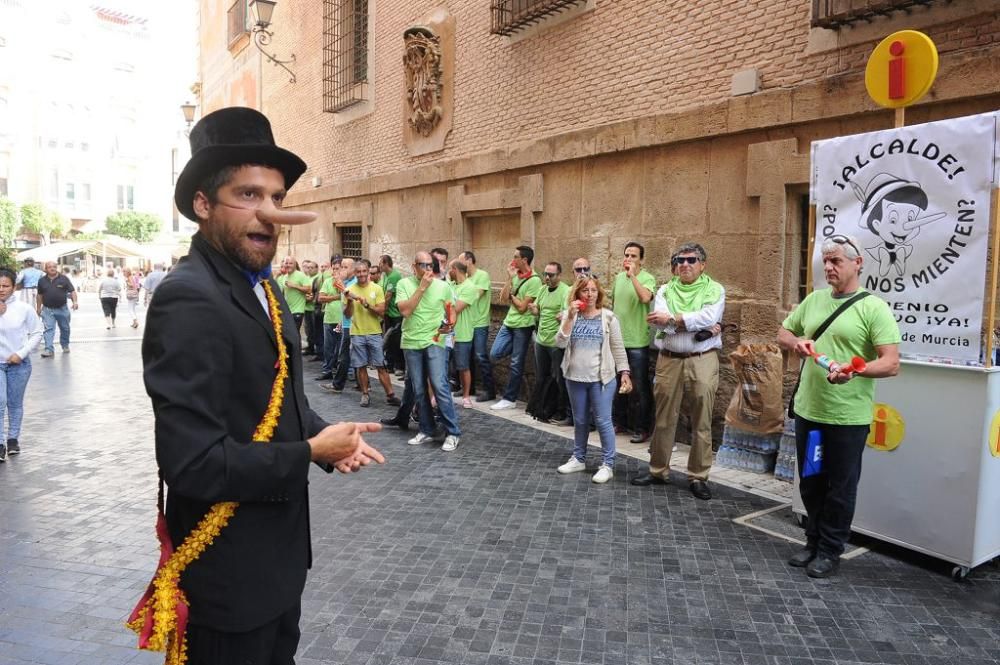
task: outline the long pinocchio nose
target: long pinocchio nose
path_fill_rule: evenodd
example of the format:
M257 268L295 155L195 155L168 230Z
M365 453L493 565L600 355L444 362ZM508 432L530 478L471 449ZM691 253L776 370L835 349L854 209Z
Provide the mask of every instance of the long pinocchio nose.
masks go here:
M275 208L259 208L256 212L257 218L263 223L275 225L299 225L311 223L318 219L318 214L310 211L286 210Z

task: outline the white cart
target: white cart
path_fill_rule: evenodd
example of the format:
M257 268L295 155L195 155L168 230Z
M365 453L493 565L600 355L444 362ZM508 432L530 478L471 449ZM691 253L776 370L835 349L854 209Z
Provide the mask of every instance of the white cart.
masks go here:
M890 451L866 448L856 510L852 530L954 563L953 578L962 580L972 568L1000 556L1000 460L991 449L991 426L994 450L998 433L994 420L1000 421L1000 369L943 365L903 360L898 377L876 381L876 402L890 405L900 413L905 425L905 436L898 447ZM792 510L799 516L806 514L797 489L798 475Z

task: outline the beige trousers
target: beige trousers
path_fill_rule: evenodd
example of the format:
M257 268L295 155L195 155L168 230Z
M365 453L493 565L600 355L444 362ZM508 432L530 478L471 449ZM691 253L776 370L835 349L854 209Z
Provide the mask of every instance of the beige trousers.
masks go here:
M689 480L707 480L713 457L711 428L714 402L719 380L719 361L717 351L687 358L674 358L659 354L657 359L654 390L655 408L655 426L650 445L650 474L664 478L668 475L672 450L683 397L686 392L691 398L690 416L692 432L692 443L688 461L687 474Z

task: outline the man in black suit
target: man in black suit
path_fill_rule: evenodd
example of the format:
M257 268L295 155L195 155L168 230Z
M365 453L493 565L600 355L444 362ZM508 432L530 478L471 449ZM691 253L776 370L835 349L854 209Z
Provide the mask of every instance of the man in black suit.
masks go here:
M188 665L292 665L299 638L300 600L311 558L307 480L311 461L346 473L383 458L361 435L381 429L376 423L327 423L310 408L303 391L300 339L290 312L269 272L282 223L309 223L316 215L278 210L287 191L306 168L301 159L275 145L267 118L250 108L226 108L205 116L191 131L192 157L176 183L175 201L180 212L200 225L188 255L162 282L150 307L143 345L144 381L154 407L156 454L160 474L169 489L165 513L171 543L178 548L216 503L240 502L219 535L183 570L179 585L190 608L187 626ZM281 407L269 442L253 439L271 400ZM278 329L287 352L288 376L281 391L272 392L278 373ZM280 312L278 324L271 322L274 311Z

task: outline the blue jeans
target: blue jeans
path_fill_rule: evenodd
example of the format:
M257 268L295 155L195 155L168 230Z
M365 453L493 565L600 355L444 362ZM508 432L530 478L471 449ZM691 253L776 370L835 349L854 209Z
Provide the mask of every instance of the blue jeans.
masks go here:
M649 376L649 350L645 347L625 348L634 389L631 393L617 396L615 402L613 414L615 422L624 429L630 429L637 433L650 433L653 428L653 401Z
M517 401L526 357L531 341L533 327L513 328L503 325L497 333L490 354L490 361L494 363L510 355L509 378L503 394L503 399L513 402Z
M60 333L60 344L63 349L68 349L70 341L70 327L71 313L68 304L60 308L54 309L42 306L41 316L44 327L43 340L43 344L44 350L51 352L54 350L54 337L56 325L58 325Z
M448 365L448 349L433 344L420 350L404 349L408 377L413 389L413 398L420 411L420 431L427 436L434 436L434 414L426 396L428 379L430 381L437 403L440 416L448 435L461 436L447 375Z
M483 390L490 395L495 394L496 390L492 373L492 368L488 346L488 342L489 326L483 326L474 328L473 346L473 350L476 361L477 369L481 377Z
M5 444L8 439L19 437L23 415L23 401L26 389L32 370L30 360L26 358L19 364L0 363L0 393L0 435L3 431L4 422L4 416L6 412L9 423L5 436L0 436L0 444Z
M614 428L612 420L612 406L617 390L618 382L616 378L603 385L599 382L579 382L565 379L574 417L574 457L581 462L585 462L588 439L591 409L593 410L602 448L602 464L613 466L615 457L616 447Z
M340 349L341 333L336 330L338 324L323 324L323 337L324 341L323 348L324 361L322 367L322 373L332 373L339 354Z

